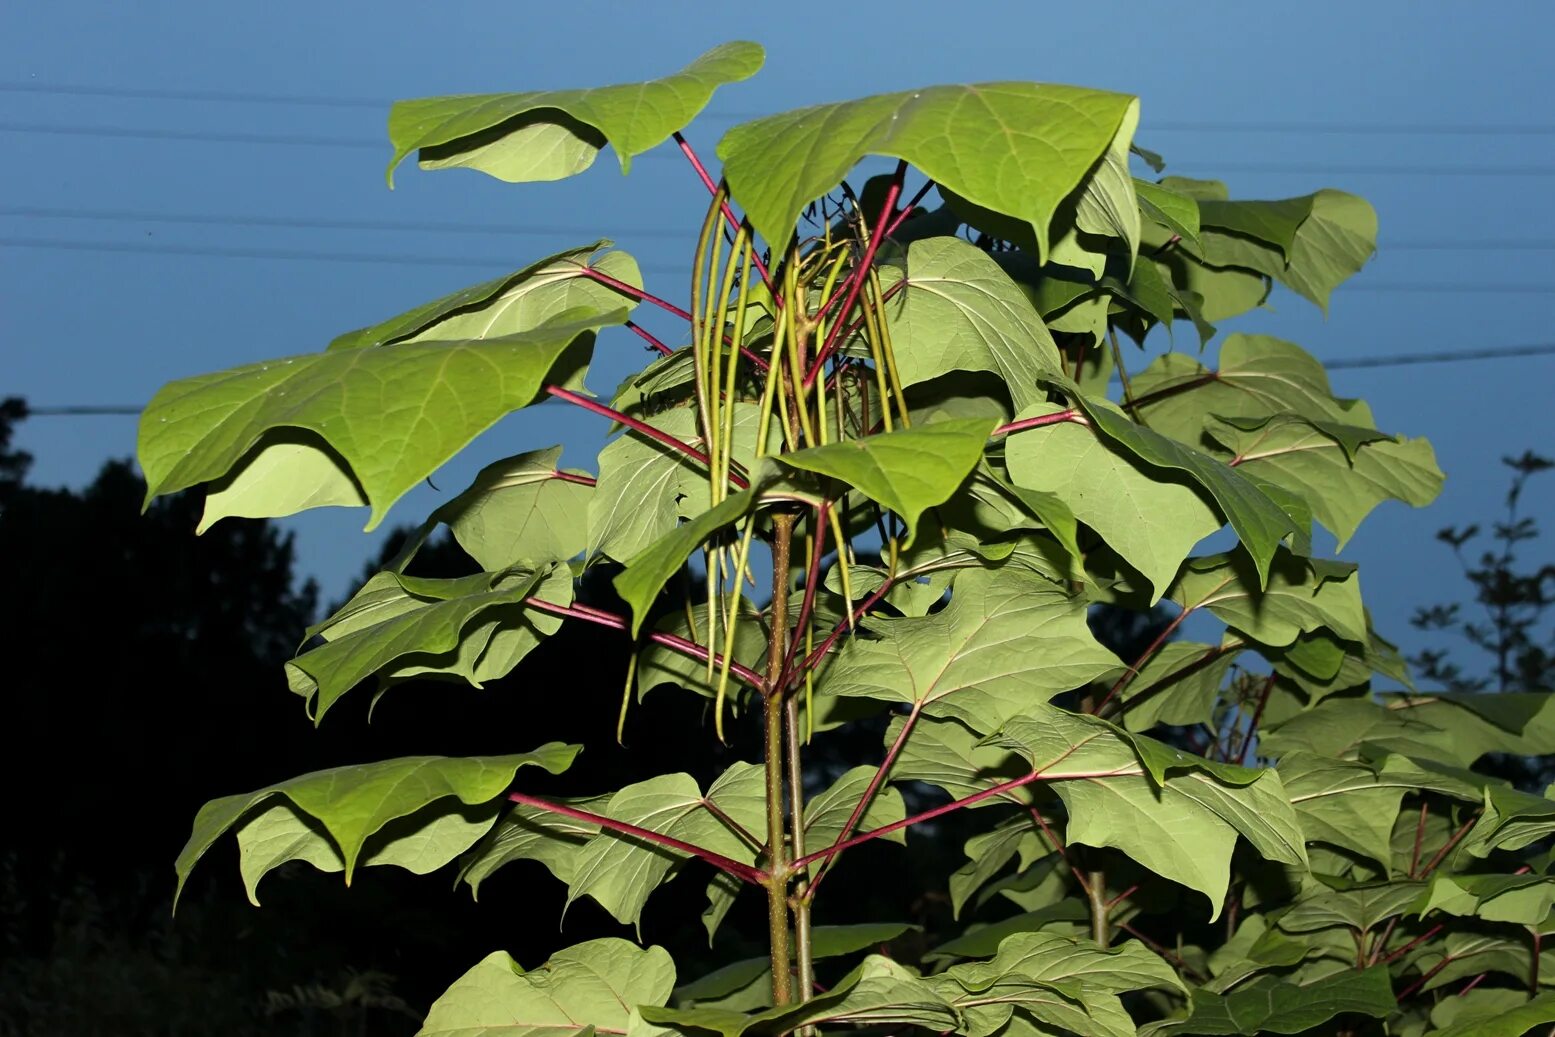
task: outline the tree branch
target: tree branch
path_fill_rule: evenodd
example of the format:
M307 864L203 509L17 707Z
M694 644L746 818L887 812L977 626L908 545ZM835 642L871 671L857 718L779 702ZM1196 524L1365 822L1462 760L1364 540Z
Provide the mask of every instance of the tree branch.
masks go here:
M1130 772L1126 770L1115 769L1111 770L1066 774L1056 778L1047 778L1043 771L1036 771L940 806L844 840L840 840L827 848L810 854L792 863L797 867L909 827L998 796L1040 780L1066 781L1115 776Z
M519 792L509 792L507 798L511 801L548 812L583 821L645 841L661 847L699 858L742 881L758 885L767 881L767 874L754 867L721 855L714 851L634 825L601 815Z
M902 727L842 829L834 845L839 846L848 841L880 788L884 783L900 752L914 727L922 709L922 702L915 702L907 716ZM812 896L828 872L837 853L827 854L811 887Z
M705 466L710 466L708 455L687 443L638 419L559 386L546 386L545 391L550 395L616 421L629 429L654 440ZM743 489L749 486L747 480L731 471L728 480Z
M595 608L579 605L566 606L530 596L522 602L526 606L570 618L575 618L625 631L630 625L624 617ZM715 666L722 665L722 656L697 643L675 635L655 631L646 635L647 639L700 662L705 662L711 654ZM730 662L730 672L758 691L764 691L766 684L760 674L736 662Z

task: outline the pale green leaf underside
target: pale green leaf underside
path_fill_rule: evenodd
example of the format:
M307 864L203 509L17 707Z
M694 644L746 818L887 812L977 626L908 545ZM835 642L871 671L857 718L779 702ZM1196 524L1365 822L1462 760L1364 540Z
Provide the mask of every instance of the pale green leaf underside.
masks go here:
M1389 1015L1396 1007L1387 966L1375 966L1361 971L1345 970L1303 986L1273 977L1261 977L1223 996L1200 989L1193 993L1190 1016L1184 1021L1159 1024L1142 1032L1154 1037L1173 1035L1225 1035L1294 1034L1304 1032L1346 1012L1380 1018Z
M426 98L395 103L389 118L389 138L395 150L387 173L391 187L394 169L411 152L423 148L422 165L435 167L467 166L511 182L558 179L587 169L606 142L614 147L626 172L633 157L652 148L689 123L705 107L717 87L749 78L761 67L765 54L758 44L738 40L715 47L675 74L646 82L592 88Z
M1068 86L1026 83L991 83L932 87L795 110L732 127L717 147L733 194L744 207L757 232L777 247L787 241L803 208L833 187L867 154L901 158L973 203L1029 222L1036 232L1041 260L1045 254L1052 216L1060 203L1075 190L1112 143L1134 97Z
M1221 528L1223 522L1207 494L1188 480L1168 475L1139 461L1085 427L1067 422L1023 431L1009 437L1005 455L1012 481L1020 486L1061 496L1076 518L1090 526L1101 538L1149 581L1152 605L1166 590L1184 559L1199 541ZM1060 410L1055 404L1041 404L1017 416L1022 419Z
M1292 644L1302 634L1326 629L1342 640L1365 644L1369 635L1360 592L1359 577L1352 564L1301 558L1282 550L1274 557L1263 587L1239 554L1225 554L1189 559L1169 594L1185 608L1206 609L1243 635L1264 645L1280 647Z
M254 808L276 796L282 796L321 825L342 858L348 883L367 839L386 824L437 801L452 798L466 805L485 804L506 791L519 767L537 765L554 774L567 770L580 747L552 742L528 753L483 758L411 757L371 764L350 766L306 774L253 792L216 799L203 806L195 818L193 830L175 865L180 891L194 865L213 842Z
M612 242L602 239L590 244L561 251L536 261L515 272L443 296L381 322L337 336L328 346L329 350L355 349L419 341L482 340L532 330L572 310L603 314L636 307L639 301L587 275L590 268L640 290L643 286L640 269L631 254L617 251L594 257Z
M956 716L986 734L1030 706L1082 685L1118 664L1116 658L1095 641L1086 624L1086 603L1042 578L1016 569L973 570L960 574L948 606L931 616L869 619L864 626L868 636L851 637L835 662L826 670L819 690L828 695L864 697L922 706L932 714Z
M1045 399L1042 378L1063 370L1055 343L1028 298L987 252L955 237L935 237L912 242L907 251L905 287L886 309L892 346L903 387L927 382L950 371L988 371L1001 376L1017 410Z
M361 603L355 598L318 630L326 642L299 655L285 665L291 690L314 702L317 720L345 693L360 682L408 656L441 656L457 651L478 616L505 606L516 606L533 591L545 572L518 569L438 581L380 574L364 588ZM488 641L494 631L485 632Z
M540 967L525 973L506 952L494 952L468 971L434 1002L417 1037L589 1037L596 1033L626 1034L637 1006L665 1004L674 988L675 965L663 947L643 949L621 938L590 940L561 951Z
M754 862L755 850L705 805L711 803L748 833L763 830L765 801L762 769L754 764L736 763L711 785L705 796L689 774L666 774L624 788L614 794L600 813L612 818L713 851L731 859ZM683 858L675 852L607 829L599 832L575 854L569 881L568 904L587 894L623 923L635 924L648 897Z
M561 478L557 467L563 448L557 446L509 457L485 467L463 493L437 510L430 520L446 522L460 546L486 570L496 571L523 561L542 562L570 559L584 549L587 526L587 510L593 494L593 488Z
M847 440L776 456L783 465L839 479L901 517L907 530L903 546L911 546L921 514L928 509L945 502L971 472L982 454L994 421L981 418L945 420L854 440Z
M1206 894L1217 917L1228 885L1230 858L1238 833L1265 857L1302 866L1306 861L1303 834L1277 774L1210 764L1139 736L1128 736L1102 720L1049 707L1035 707L1005 723L997 742L1020 753L1051 785L1069 809L1068 841L1097 846L1113 846L1158 874ZM1151 776L1159 762L1169 762L1171 769L1162 779ZM1221 779L1221 771L1243 782L1237 785Z
M376 528L391 505L504 415L534 402L552 368L575 344L590 345L595 330L625 320L626 310L545 325L532 331L483 341L403 344L387 348L345 350L284 358L173 382L159 391L140 419L139 458L147 479L147 499L222 478L272 429L303 429L325 440L347 464L372 508L367 528Z
M1260 579L1266 578L1271 559L1284 538L1301 532L1288 514L1252 482L1222 462L1134 422L1108 400L1084 396L1071 381L1055 380L1085 412L1100 434L1149 465L1184 471L1207 490L1231 525L1258 570Z

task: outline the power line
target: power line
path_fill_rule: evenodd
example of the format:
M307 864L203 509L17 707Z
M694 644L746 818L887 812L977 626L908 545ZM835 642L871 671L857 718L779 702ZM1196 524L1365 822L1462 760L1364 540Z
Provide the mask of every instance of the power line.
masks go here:
M0 238L0 247L48 250L156 254L242 259L258 259L379 264L409 266L437 266L474 268L513 267L513 260L505 258L448 257L257 248L236 248L156 243L98 241L62 241L26 238ZM642 268L668 274L670 268Z
M386 152L391 147L386 139L376 139L294 134L268 134L197 130L175 130L105 126L83 126L49 123L24 123L0 122L0 132L119 139L161 140L191 143L227 143L259 145L315 147ZM1555 176L1555 166L1457 166L1373 165L1331 166L1307 164L1223 162L1202 161L1185 165L1207 167L1220 172L1265 172L1303 174L1484 177L1493 176ZM655 150L639 155L638 159L671 160L677 158L672 152Z
M516 236L566 235L586 237L595 231L557 225L488 224L340 219L321 217L283 217L207 214L181 214L126 210L0 206L0 217L140 223L231 226L318 230L389 231ZM1385 241L1378 246L1383 251L1439 250L1446 251L1555 251L1555 239L1481 240L1465 241ZM683 240L693 233L684 229L661 227L657 228L630 228L617 232L621 238Z
M1376 357L1358 357L1324 362L1326 369L1366 368L1403 366L1549 355L1555 354L1555 342L1520 346L1497 347L1475 350L1405 354Z
M205 214L174 214L139 211L16 207L0 206L0 216L119 222L341 230L426 232L495 235L589 235L579 228L550 225L529 225L391 221ZM675 228L638 228L619 231L620 237L682 239L695 236L695 231Z
M1372 357L1354 357L1323 362L1326 369L1374 368L1517 358L1531 356L1555 355L1555 343L1490 348L1478 350L1407 354ZM145 407L130 405L61 405L63 406L28 407L27 416L138 416ZM543 405L554 401L542 401Z
M31 238L0 238L0 248L178 255L238 259L256 259L356 263L410 266L436 266L493 269L513 266L512 259L495 257L449 257L258 248L237 248L169 243L98 241L72 241ZM1555 284L1473 284L1417 282L1363 282L1346 287L1348 292L1419 292L1473 294L1555 294ZM677 267L648 265L640 268L646 273L681 274L685 271Z
M1222 162L1199 161L1182 164L1191 167L1201 167L1223 172L1266 172L1300 174L1346 175L1433 176L1483 177L1488 176L1555 176L1555 166L1428 166L1403 164L1383 165L1323 165L1319 164Z
M1146 123L1145 132L1258 133L1288 133L1410 136L1451 135L1482 136L1555 136L1555 124L1411 123L1378 122L1364 123L1330 123L1306 121L1165 121ZM386 98L285 94L255 92L177 89L44 83L12 81L0 83L0 92L42 95L79 96L166 101L318 107L386 109L393 101ZM702 118L744 120L760 118L775 113L727 110L702 112Z

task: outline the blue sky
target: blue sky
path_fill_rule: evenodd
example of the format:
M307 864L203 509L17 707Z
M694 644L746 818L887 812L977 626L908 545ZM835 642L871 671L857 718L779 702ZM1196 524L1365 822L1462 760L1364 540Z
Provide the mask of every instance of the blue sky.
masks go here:
M1069 82L1141 95L1140 143L1167 155L1170 172L1227 179L1235 197L1287 197L1330 185L1368 196L1381 215L1381 255L1335 297L1330 319L1289 293L1227 328L1282 335L1326 360L1555 342L1555 122L1548 42L1555 32L1555 8L1546 3L1441 6L1396 2L1279 4L959 3L936 14L921 3L792 4L785 8L684 3L138 3L6 4L0 15L0 145L8 158L0 175L0 394L25 394L35 406L142 403L167 380L264 358L318 350L334 335L561 249L608 235L637 256L662 294L684 294L664 268L688 258L706 197L672 149L648 154L625 179L608 153L585 175L560 184L508 186L470 172L403 172L393 193L383 187L387 102L401 96L595 85L664 75L724 39L751 38L768 48L767 67L756 78L722 91L688 135L710 161L717 137L738 117L935 82L1005 79ZM1499 457L1531 446L1555 454L1555 356L1334 372L1338 392L1369 399L1384 430L1431 437L1450 482L1439 503L1423 512L1384 504L1348 547L1380 627L1413 649L1421 644L1405 622L1414 606L1460 590L1435 529L1490 518L1506 487ZM39 483L81 485L105 459L133 451L133 418L37 417L20 432ZM486 460L551 443L568 444L567 464L586 465L604 433L593 417L545 406L503 421L436 481L453 492ZM326 509L295 518L303 568L337 596L373 547L359 532L365 513ZM71 86L374 101L380 105L191 101L60 92ZM478 226L500 233L149 221L143 215ZM643 355L625 332L601 338L590 384L605 391ZM389 521L416 522L440 497L424 487L402 501ZM1529 511L1549 515L1555 479L1547 475L1529 494ZM210 135L288 137L286 144L211 140ZM1374 135L1333 131L1357 124L1390 128ZM319 254L375 256L380 262L330 261ZM1441 131L1512 126L1518 133Z

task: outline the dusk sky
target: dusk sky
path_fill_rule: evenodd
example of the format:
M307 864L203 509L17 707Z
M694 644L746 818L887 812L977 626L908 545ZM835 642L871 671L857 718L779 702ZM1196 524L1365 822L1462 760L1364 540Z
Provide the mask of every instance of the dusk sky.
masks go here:
M1424 512L1384 503L1348 547L1379 629L1414 651L1423 643L1406 623L1413 607L1467 591L1435 530L1496 517L1507 480L1498 458L1531 448L1555 455L1555 126L1550 3L1050 4L883 4L509 3L9 3L0 10L0 139L7 155L0 198L0 395L24 395L34 407L144 404L165 381L261 359L321 349L331 337L567 247L609 236L643 263L650 288L677 299L707 196L672 146L644 155L625 178L608 150L587 174L556 184L507 185L470 171L402 171L392 193L384 185L386 110L395 97L598 85L667 75L720 41L751 38L767 47L767 67L751 80L721 90L687 136L710 162L718 136L736 120L800 105L943 82L1013 79L1074 83L1140 95L1140 144L1165 154L1169 173L1226 179L1235 198L1278 198L1332 186L1367 196L1381 216L1380 255L1335 294L1330 317L1278 287L1268 310L1223 323L1222 329L1276 333L1328 361L1543 346L1543 356L1334 370L1336 392L1369 400L1384 431L1429 436L1449 481L1440 501ZM426 486L403 499L385 525L416 522L486 462L518 451L564 442L567 466L588 467L606 429L596 417L547 405L505 420ZM37 416L19 431L38 484L82 486L105 460L134 452L133 417ZM302 569L338 598L377 542L359 533L367 512L326 509L283 521L298 532ZM636 338L619 329L602 335L589 385L603 394L645 357ZM1555 474L1534 482L1526 507L1549 527ZM1157 331L1151 352L1173 345Z

